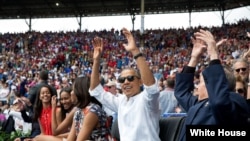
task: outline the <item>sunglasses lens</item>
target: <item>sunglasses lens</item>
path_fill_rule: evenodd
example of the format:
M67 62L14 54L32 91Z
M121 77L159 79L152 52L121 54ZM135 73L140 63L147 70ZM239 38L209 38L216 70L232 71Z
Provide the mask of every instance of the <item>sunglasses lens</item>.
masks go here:
M128 76L127 79L130 83L131 82L134 80L134 76Z
M128 76L126 77L119 77L118 80L119 83L124 83L126 79L130 82L134 81L135 76Z
M245 70L246 72L246 68L241 68L234 70L239 73L240 71L240 70L244 72Z
M119 77L118 80L119 83L124 83L125 79L124 77Z
M243 93L244 91L244 90L240 88L238 89L237 90L238 93Z

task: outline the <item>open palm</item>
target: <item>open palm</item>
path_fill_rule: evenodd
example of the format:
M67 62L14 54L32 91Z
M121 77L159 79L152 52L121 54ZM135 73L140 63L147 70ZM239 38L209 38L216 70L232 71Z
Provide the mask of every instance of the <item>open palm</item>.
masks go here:
M94 48L93 59L97 59L100 58L103 48L103 39L99 37L95 37L92 42Z
M131 32L129 31L125 28L122 29L124 35L125 35L126 38L128 42L128 44L123 44L124 47L127 51L132 52L132 51L137 49L134 39L134 38Z

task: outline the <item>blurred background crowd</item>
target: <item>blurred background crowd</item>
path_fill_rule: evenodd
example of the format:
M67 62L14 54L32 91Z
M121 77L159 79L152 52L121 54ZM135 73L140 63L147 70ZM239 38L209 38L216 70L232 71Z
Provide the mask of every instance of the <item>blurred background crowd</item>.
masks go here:
M0 105L1 113L12 107L13 109L16 97L27 97L29 94L29 89L38 83L38 76L41 70L47 70L49 76L48 83L56 88L58 92L65 87L71 86L77 76L81 76L90 75L92 71L92 62L93 49L91 41L96 36L101 36L104 40L104 53L102 58L100 71L101 75L101 81L104 86L110 81L116 80L123 68L130 67L136 67L134 60L132 55L125 51L122 45L126 39L119 29L113 29L107 30L88 32L89 31L67 32L31 32L11 34L5 33L0 36ZM145 34L141 35L139 30L132 32L141 51L145 56L148 64L154 75L159 81L159 88L163 91L167 86L167 78L175 78L175 73L181 71L183 66L187 64L192 50L191 36L199 29L208 29L215 36L215 40L219 41L225 38L225 42L218 48L221 61L225 64L231 66L234 60L241 57L244 53L248 51L250 46L250 40L246 34L250 28L250 20L243 19L234 24L227 24L221 27L193 27L186 29L155 29L145 30ZM205 54L196 69L198 73L208 65L208 59ZM116 83L116 89L121 93L120 88L118 83Z

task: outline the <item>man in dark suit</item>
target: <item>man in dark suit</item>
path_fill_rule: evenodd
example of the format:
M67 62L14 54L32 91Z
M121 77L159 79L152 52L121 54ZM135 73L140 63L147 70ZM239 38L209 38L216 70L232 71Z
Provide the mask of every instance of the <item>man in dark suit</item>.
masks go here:
M245 125L247 122L247 115L249 111L247 104L244 98L234 92L235 84L235 78L233 74L229 69L223 68L219 59L219 55L213 35L209 31L201 30L194 34L195 39L192 39L193 47L190 60L187 66L184 67L182 72L176 75L176 80L175 95L179 103L187 112L187 116L179 138L180 140L185 141L186 139L186 125L233 125ZM192 93L194 87L193 83L196 65L198 64L201 57L203 53L207 54L210 60L209 66L200 74L200 81L197 86L197 90L198 96L194 96Z

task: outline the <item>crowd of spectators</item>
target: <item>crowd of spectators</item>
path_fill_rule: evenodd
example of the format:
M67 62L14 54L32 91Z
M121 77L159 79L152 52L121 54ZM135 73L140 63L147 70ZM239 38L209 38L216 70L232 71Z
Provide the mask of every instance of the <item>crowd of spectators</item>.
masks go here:
M115 72L127 66L133 66L134 64L132 56L125 51L122 44L125 39L120 30L111 29L113 30L107 30L90 32L86 31L80 32L46 32L42 33L33 31L33 32L10 34L7 33L0 36L0 64L1 68L0 73L0 79L5 78L9 82L9 87L13 85L20 86L19 90L21 95L25 95L29 87L33 86L37 80L35 79L40 69L47 69L50 73L50 83L54 84L56 88L60 87L68 84L62 84L63 80L67 80L70 84L74 77L81 74L88 75L91 73L92 63L92 49L91 40L94 36L98 35L104 38L104 47L105 51L103 55L101 72L105 79L106 80L115 70ZM230 59L238 57L243 51L248 50L249 42L246 36L246 31L250 24L250 20L242 20L235 24L224 25L223 27L196 27L185 29L153 29L145 30L145 34L141 35L139 30L133 32L133 33L137 41L144 41L136 43L145 46L141 48L152 71L155 72L160 71L163 75L157 75L158 78L166 78L173 69L180 68L187 63L192 46L190 40L190 38L195 31L202 28L209 29L215 36L216 41L225 38L227 39L226 43L220 48L220 56L222 60L228 63ZM206 59L204 55L204 60L199 66L206 65Z
M104 40L104 51L102 55L100 71L102 77L101 82L103 84L113 79L117 79L122 69L129 67L137 68L132 55L124 49L123 45L125 38L120 29L112 29L107 30L88 32L90 31L62 32L45 32L43 33L34 31L23 33L6 33L0 35L0 78L1 82L0 95L0 107L2 111L12 105L16 97L27 96L31 87L37 84L38 80L38 75L41 70L47 70L49 73L48 83L53 86L59 91L63 88L71 85L76 77L81 76L90 76L92 69L93 47L91 41L95 36L101 36ZM187 65L192 49L192 45L191 38L198 29L208 29L214 36L216 41L226 38L225 43L218 48L220 60L225 64L232 65L233 60L239 58L243 53L248 51L250 47L249 37L247 39L246 32L250 26L250 20L243 19L234 24L226 24L221 27L197 27L173 29L147 29L142 36L138 30L132 32L135 38L137 45L146 57L146 61L155 77L162 82L170 76L173 76L175 72L181 71L184 65ZM207 56L202 56L202 60L200 61L195 71L199 72L205 68L208 64L208 60ZM164 90L164 85L159 85L160 89ZM119 89L119 84L116 88Z

